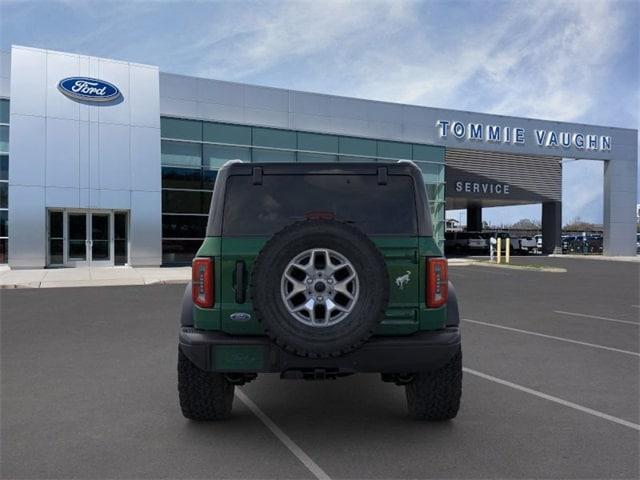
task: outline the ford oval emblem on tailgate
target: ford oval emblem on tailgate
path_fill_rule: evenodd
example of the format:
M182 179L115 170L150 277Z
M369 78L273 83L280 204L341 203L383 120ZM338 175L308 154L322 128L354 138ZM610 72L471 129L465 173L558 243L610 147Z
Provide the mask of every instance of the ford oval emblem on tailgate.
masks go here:
M244 322L248 321L251 319L251 315L249 313L241 312L236 312L230 315L230 319L233 321Z

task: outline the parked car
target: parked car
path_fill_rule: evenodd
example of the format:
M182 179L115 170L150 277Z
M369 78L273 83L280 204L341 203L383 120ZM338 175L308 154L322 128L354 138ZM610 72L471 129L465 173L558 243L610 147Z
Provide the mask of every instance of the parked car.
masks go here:
M464 253L473 254L484 254L488 249L488 241L481 232L468 232L464 231L460 232L453 231L445 232L445 251L449 254L460 254Z
M242 385L262 373L279 373L281 378L318 380L345 376L359 372L380 372L382 380L405 387L409 414L423 420L450 420L458 414L462 384L462 359L458 307L453 285L448 281L447 261L434 238L422 173L414 163L244 163L237 161L221 168L216 179L205 239L192 264L192 282L185 291L180 322L178 361L178 393L183 416L195 420L218 420L230 415L236 385Z

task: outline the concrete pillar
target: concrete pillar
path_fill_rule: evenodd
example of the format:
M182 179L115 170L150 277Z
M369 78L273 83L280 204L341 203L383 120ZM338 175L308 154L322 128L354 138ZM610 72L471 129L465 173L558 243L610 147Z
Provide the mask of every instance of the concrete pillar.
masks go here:
M542 239L543 241L542 250L544 254L561 253L562 206L562 203L557 201L552 201L542 203Z
M604 255L619 256L636 256L636 215L637 191L637 143L628 150L633 150L628 158L618 158L605 162L604 171L604 207L603 218L604 228L603 251Z
M482 231L482 207L479 205L471 205L467 207L467 231Z

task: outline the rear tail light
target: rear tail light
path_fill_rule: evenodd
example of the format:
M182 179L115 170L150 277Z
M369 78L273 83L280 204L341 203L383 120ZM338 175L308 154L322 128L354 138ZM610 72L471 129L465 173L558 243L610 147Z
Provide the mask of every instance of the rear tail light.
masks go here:
M437 308L446 304L448 296L448 266L446 258L427 258L427 271L425 299L427 307L432 308Z
M214 304L214 263L212 258L195 258L192 263L192 299L194 304L202 308L211 308Z

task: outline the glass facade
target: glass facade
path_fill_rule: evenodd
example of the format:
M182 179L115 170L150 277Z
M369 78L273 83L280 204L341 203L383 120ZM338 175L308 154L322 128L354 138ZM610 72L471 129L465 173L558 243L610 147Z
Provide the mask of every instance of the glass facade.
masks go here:
M0 99L0 264L8 263L8 238L9 234L8 215L8 195L9 187L8 183L9 167L9 100L5 99Z
M248 162L336 162L413 160L422 170L429 197L429 206L433 217L434 235L442 248L444 240L444 171L444 148L427 145L377 140L258 127L162 117L161 121L162 151L162 232L163 264L189 263L204 238L211 195L217 170L229 159L238 159Z

